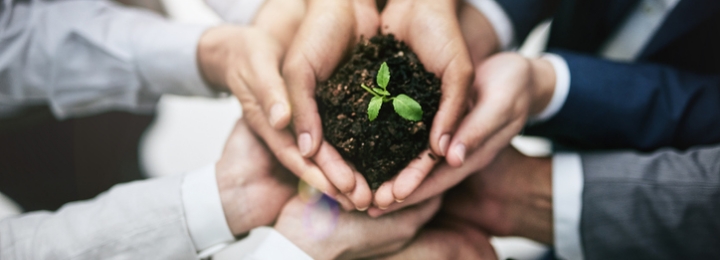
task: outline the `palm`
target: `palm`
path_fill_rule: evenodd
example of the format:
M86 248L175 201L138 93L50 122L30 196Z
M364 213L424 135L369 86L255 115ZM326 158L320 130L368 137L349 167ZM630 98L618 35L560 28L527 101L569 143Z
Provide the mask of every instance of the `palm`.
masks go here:
M216 166L218 186L223 204L228 206L224 207L226 216L229 220L238 219L240 221L230 221L233 234L240 234L248 231L253 227L271 224L275 219L284 205L295 192L296 179L277 163L264 146L252 133L243 121L239 121L227 142L222 157L218 162ZM264 210L251 210L260 208Z

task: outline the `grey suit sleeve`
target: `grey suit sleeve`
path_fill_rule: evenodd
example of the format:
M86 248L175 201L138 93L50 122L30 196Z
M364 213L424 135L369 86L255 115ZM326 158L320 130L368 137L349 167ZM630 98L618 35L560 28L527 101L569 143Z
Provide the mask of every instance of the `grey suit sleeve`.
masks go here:
M48 104L58 119L98 113L109 110L122 110L136 112L151 112L162 93L211 96L216 95L204 83L196 61L197 44L207 26L173 23L151 12L121 6L105 0L7 0L0 3L0 112L16 110L20 107L29 105Z
M67 204L56 212L36 212L13 217L0 221L0 260L54 259L197 259L196 253L186 225L181 194L182 175L170 177L118 185L93 200Z
M582 155L584 182L581 228L582 243L586 259L720 259L720 146L709 148L697 148L682 152L671 150L664 150L651 154L641 154L628 152L588 154Z

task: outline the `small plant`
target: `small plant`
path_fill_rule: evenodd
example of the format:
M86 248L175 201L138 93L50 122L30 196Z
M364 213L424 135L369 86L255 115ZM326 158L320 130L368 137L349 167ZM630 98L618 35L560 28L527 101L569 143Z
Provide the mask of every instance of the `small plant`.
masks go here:
M393 102L393 106L396 113L407 120L412 121L418 121L422 119L423 111L419 103L410 97L404 94L401 94L395 97L391 97L391 93L386 90L390 79L390 73L386 62L383 62L377 74L376 82L380 88L370 88L364 84L360 84L362 88L374 95L374 96L370 101L368 107L368 117L370 121L374 121L378 115L383 103L391 101Z

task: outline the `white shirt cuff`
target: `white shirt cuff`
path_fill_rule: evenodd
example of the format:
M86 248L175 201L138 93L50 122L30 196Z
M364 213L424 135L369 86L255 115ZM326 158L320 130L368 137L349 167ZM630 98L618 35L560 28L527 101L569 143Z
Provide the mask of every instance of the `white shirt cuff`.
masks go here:
M512 47L514 35L514 29L511 21L509 17L498 3L493 0L464 0L470 4L483 14L487 20L491 23L499 40L501 48L504 50L508 50Z
M560 153L553 156L552 163L553 210L554 242L556 254L560 259L567 259L580 260L584 259L580 233L580 223L582 206L583 176L582 162L579 154L573 153Z
M214 11L226 22L246 25L252 22L257 12L266 0L204 0L208 5Z
M530 124L547 121L558 113L565 103L568 96L570 85L570 75L569 68L565 60L560 56L555 54L547 53L541 57L551 63L555 72L555 88L549 104L537 115L529 119Z
M223 248L235 240L227 223L222 206L216 179L215 170L215 165L213 164L185 175L181 190L184 209L189 232L196 249L203 256L207 256L216 252Z
M135 56L138 60L138 69L151 88L159 94L170 94L214 97L218 94L209 87L203 79L197 60L197 51L199 40L208 27L204 25L181 25L174 23L161 23L140 31L135 37L140 42L135 45Z
M284 259L307 260L312 260L312 258L276 230L272 229L268 235L252 254L247 257L247 259L254 260L265 260Z

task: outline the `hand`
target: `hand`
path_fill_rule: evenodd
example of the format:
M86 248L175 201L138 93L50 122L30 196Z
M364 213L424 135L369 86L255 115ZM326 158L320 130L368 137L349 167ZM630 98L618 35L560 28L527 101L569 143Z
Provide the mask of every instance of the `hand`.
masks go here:
M379 26L379 16L375 2L371 0L309 0L308 11L289 50L282 69L284 78L288 86L292 104L293 126L298 139L297 148L303 156L312 158L322 169L329 181L343 194L347 194L357 209L366 209L371 203L372 195L367 184L360 174L352 170L333 147L323 139L322 127L315 99L315 83L327 80L346 53L362 37L368 38L376 34ZM285 127L287 122L283 121L275 127Z
M288 203L283 210L275 227L278 232L282 234L314 259L353 259L385 254L399 250L414 237L420 227L424 225L433 216L440 206L440 198L434 198L424 203L375 219L370 218L362 212L341 212L334 230L329 236L319 241L310 238L305 229L305 225L301 217L305 210L317 210L309 207L297 197Z
M504 236L520 236L532 239L542 243L553 244L552 193L552 183L551 162L549 158L535 158L524 156L511 146L504 149L488 167L480 172L475 173L458 186L450 190L445 196L443 212L456 218L469 223L473 226L489 231L491 235Z
M445 215L441 213L422 229L416 238L406 247L402 250L389 256L379 258L389 260L402 259L498 259L494 249L490 242L490 237L481 230L464 221Z
M404 41L416 54L427 70L436 74L442 81L442 96L438 111L434 119L430 135L429 145L434 154L443 156L447 153L448 145L457 125L458 120L464 111L466 90L472 81L473 73L471 61L465 45L458 21L458 0L389 0L381 16L383 33L392 33L400 40ZM381 208L386 207L395 201L402 201L416 189L432 168L436 161L422 155L423 159L414 161L405 169L400 172L396 178L383 185L375 192L375 204Z
M290 173L279 165L248 127L244 121L240 120L236 124L226 143L221 159L216 163L216 177L223 209L230 228L234 235L243 234L256 227L273 223L286 202L296 193L297 179Z
M291 132L284 129L290 119L290 107L285 82L280 74L280 64L306 10L303 0L269 0L263 6L256 16L253 27L221 26L209 29L201 38L198 47L198 55L199 65L204 76L210 84L222 90L230 89L242 105L244 117L254 132L258 133L281 163L309 184L339 201L347 209L354 208L353 204L332 185L314 162L302 157L295 144L295 138ZM321 157L317 163L325 163L327 157Z

